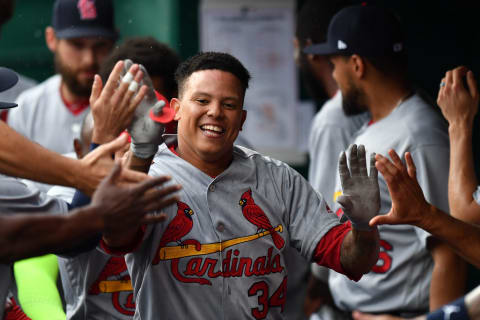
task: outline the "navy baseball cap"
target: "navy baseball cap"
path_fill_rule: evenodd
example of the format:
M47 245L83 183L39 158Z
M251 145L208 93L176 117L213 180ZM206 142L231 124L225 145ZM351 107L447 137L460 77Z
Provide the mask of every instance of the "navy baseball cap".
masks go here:
M18 75L13 71L7 68L1 67L0 68L0 92L2 92L9 89L15 85L18 81ZM0 109L5 109L12 108L17 106L17 104L12 102L6 102L0 101Z
M115 40L119 37L114 25L114 9L112 0L56 0L53 7L52 24L57 38L62 38L66 39L70 38L89 37L103 37Z
M328 28L327 41L324 43L315 44L305 47L303 51L308 54L327 55L346 55L357 54L362 56L371 57L400 54L405 53L404 41L405 39L401 24L395 16L387 10L375 6L365 5L347 7L341 10L332 18Z

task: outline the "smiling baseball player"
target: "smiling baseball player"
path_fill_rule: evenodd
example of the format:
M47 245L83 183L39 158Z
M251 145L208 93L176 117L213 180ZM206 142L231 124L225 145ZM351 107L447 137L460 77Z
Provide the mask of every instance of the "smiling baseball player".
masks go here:
M248 86L249 74L237 59L227 54L210 52L198 54L185 62L177 69L176 78L179 85L179 98L171 100L178 122L178 135L160 146L150 171L153 176L168 172L174 182L183 185L179 202L163 211L169 217L168 222L119 234L105 234L101 247L112 254L124 254L132 279L137 307L134 319L189 319L283 319L288 277L284 253L286 246L293 246L306 258L334 269L357 280L374 265L378 254L378 232L368 227L368 220L379 212L378 185L374 167L370 177L366 175L365 151L362 147L350 153L351 175L346 164L346 156L342 156L340 166L346 189L346 200L351 202L348 212L353 224L339 224L338 219L328 208L322 196L315 192L305 179L285 164L233 144L246 117L243 107L243 97ZM133 150L132 165L150 163L151 158L141 159ZM145 138L132 135L132 141Z

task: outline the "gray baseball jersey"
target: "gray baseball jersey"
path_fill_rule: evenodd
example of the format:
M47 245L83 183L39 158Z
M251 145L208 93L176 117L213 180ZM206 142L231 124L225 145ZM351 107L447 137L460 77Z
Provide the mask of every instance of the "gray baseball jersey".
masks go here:
M59 268L66 304L66 320L82 320L89 319L108 320L131 319L135 311L135 305L133 297L133 291L124 258L120 257L112 257L94 249L94 250L82 253L74 257L58 257ZM48 191L48 195L63 199L70 203L74 195L75 189L61 186L54 186Z
M89 108L85 109L81 112L77 114L72 113L66 106L61 97L60 91L61 75L54 75L37 86L23 92L16 101L20 107L11 109L8 116L8 124L19 133L47 148L62 154L74 151L72 142L74 138L78 137L80 132L81 123Z
M73 320L83 320L87 319L106 320L132 319L135 311L135 305L133 297L133 290L125 261L123 257L110 256L97 250L92 250L70 258L58 257L59 267L66 303L66 318Z
M302 308L307 289L307 283L310 261L304 258L297 250L292 247L288 246L284 253L287 270L294 270L296 271L289 274L287 289L287 293L288 299L286 300L284 314L286 319L296 320L297 319L303 319L304 315L303 308ZM241 135L241 132L233 144L235 144L249 149L253 149L253 147L246 138ZM312 263L320 268L324 268L316 263Z
M339 90L337 93L323 105L321 109L315 116L313 120L309 137L309 153L310 159L308 179L312 186L323 195L329 204L333 204L333 199L338 171L338 156L342 151L346 150L351 142L354 135L363 125L369 121L369 113L365 113L358 115L349 117L344 114L342 106L342 97Z
M342 96L339 89L336 94L323 105L321 109L315 116L313 120L309 137L309 151L310 161L308 175L308 179L314 189L321 193L329 204L334 204L334 195L336 180L338 169L338 156L340 152L346 150L354 135L369 119L368 113L364 113L356 116L346 116L343 111L342 102ZM328 269L313 263L311 267L314 276L327 282L328 276Z
M67 206L65 202L47 196L36 189L28 188L25 183L17 179L8 176L0 175L0 214L29 213L41 212L62 213L67 211ZM9 288L13 281L13 274L11 269L11 265L0 264L0 315L3 315L5 301Z
M330 272L329 283L336 305L345 311L358 310L366 312L399 312L416 314L428 311L429 305L429 289L433 262L430 254L426 248L426 238L430 235L419 228L408 225L395 226L383 225L379 227L381 252L376 266L356 284L334 272ZM440 115L427 103L415 94L399 105L386 117L377 122L363 127L353 142L357 144L364 144L368 153L374 152L388 156L388 150L392 148L403 158L405 152L410 152L417 167L417 178L427 200L444 211L448 213L448 199L449 143L446 124ZM391 209L391 200L384 178L379 174L381 205L380 214L386 214ZM342 191L338 181L336 190Z
M183 185L178 203L163 210L169 217L168 222L157 224L146 228L143 241L134 252L126 255L127 266L131 275L137 304L135 319L249 319L283 319L287 278L284 255L285 246L292 245L310 260L321 238L332 228L339 225L338 219L332 212L328 212L326 204L322 197L314 191L305 179L285 164L241 147L235 147L232 164L216 178L210 177L176 155L164 144L159 149L149 174L153 176L170 174L174 183Z

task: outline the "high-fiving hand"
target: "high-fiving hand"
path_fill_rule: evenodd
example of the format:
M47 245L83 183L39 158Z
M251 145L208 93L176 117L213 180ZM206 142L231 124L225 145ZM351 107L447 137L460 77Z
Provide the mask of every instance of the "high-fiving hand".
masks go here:
M366 161L366 153L363 144L358 146L354 144L349 147L349 161L350 169L348 168L346 152L342 152L339 158L339 171L343 192L343 194L337 198L337 202L341 205L345 215L349 218L354 228L361 230L370 230L369 220L378 214L380 207L380 198L377 169L375 167L375 155L373 152L370 157L370 175L368 175Z
M129 126L128 130L132 138L131 150L137 157L145 159L154 155L158 149L158 145L163 142L162 135L165 130L165 124L169 122L173 119L174 115L173 109L168 107L168 101L162 96L156 94L150 77L146 69L142 65L138 65L143 75L141 83L147 87L146 95L136 109L132 121ZM133 62L127 59L124 61L123 78L122 82L134 81L133 77L128 74Z

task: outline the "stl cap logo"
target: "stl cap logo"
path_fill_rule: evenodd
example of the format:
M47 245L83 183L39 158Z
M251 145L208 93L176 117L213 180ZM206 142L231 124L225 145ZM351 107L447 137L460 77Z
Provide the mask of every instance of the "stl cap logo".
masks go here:
M394 52L398 52L402 51L403 47L403 44L401 43L395 43L393 46L393 50Z
M77 4L77 8L79 9L81 19L84 20L93 19L97 18L97 12L94 0L79 0Z
M338 41L337 45L338 49L343 50L347 48L346 42L345 44L342 40L338 40Z

